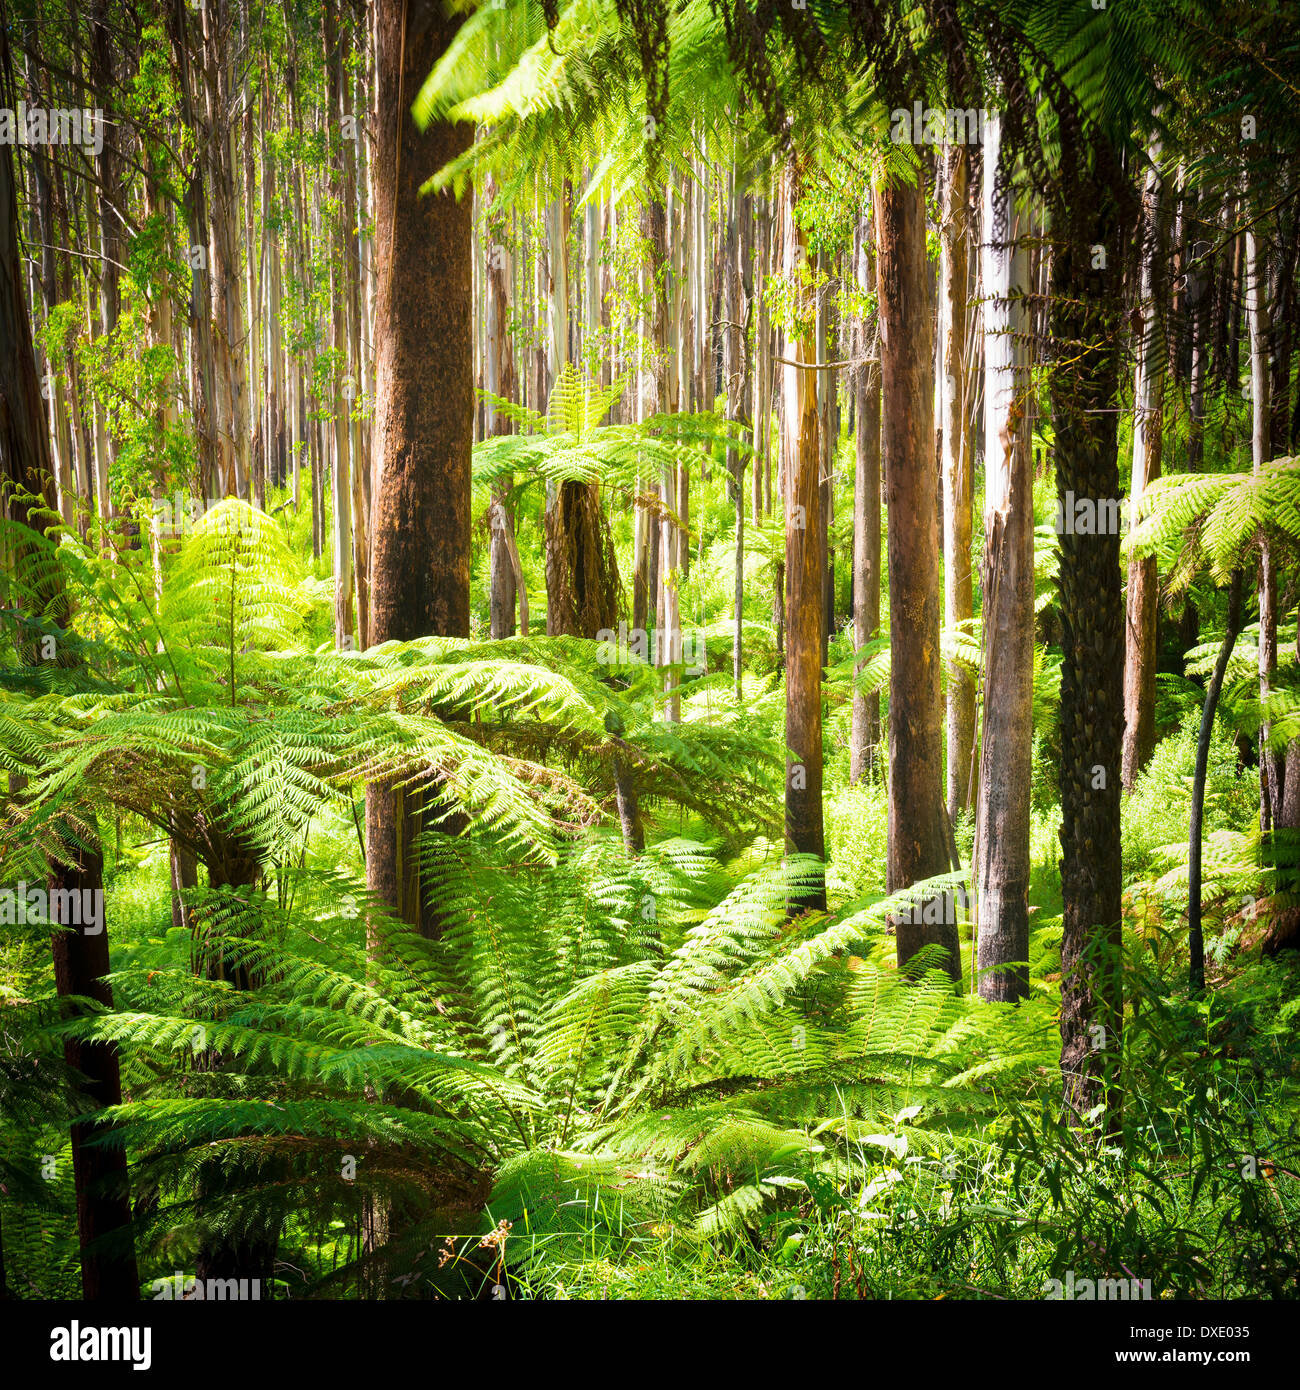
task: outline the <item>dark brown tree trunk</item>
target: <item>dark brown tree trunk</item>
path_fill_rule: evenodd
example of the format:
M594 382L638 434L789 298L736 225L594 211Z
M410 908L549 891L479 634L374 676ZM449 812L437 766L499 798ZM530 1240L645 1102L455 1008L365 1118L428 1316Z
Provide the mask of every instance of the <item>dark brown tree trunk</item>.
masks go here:
M124 1148L106 1142L106 1127L95 1122L94 1112L122 1102L117 1045L110 1043L85 1043L68 1040L63 1049L68 1066L85 1078L81 1088L88 1110L70 1129L81 1255L83 1297L92 1302L126 1302L139 1300L139 1278L134 1249L128 1169ZM100 853L83 849L76 862L60 869L50 881L51 892L68 891L85 903L87 894L97 894L101 905L100 930L92 935L84 929L57 931L53 938L56 989L62 1000L72 996L90 998L111 1009L114 997L105 978L110 970L107 923L103 916L103 867Z
M854 647L859 650L878 633L880 616L881 559L881 461L880 454L881 388L879 363L862 361L853 369L855 399L855 451L853 581ZM878 691L870 694L854 689L850 739L850 780L856 782L866 775L874 762L879 735L880 715ZM860 293L867 295L875 288L875 271L871 224L864 216L857 227L856 278ZM866 357L868 349L866 322L858 322L857 354Z
M784 366L785 426L789 433L789 471L786 496L786 743L788 748L785 796L785 836L788 851L824 857L822 710L822 591L820 454L818 436L816 373L799 364ZM807 255L807 234L794 223L793 210L799 195L797 170L792 166L786 171L784 269L793 284ZM787 352L796 364L814 361L811 345L797 338L787 344ZM824 884L800 902L803 909L825 910L826 902Z
M1111 1128L1119 1122L1116 1076L1122 1018L1120 769L1122 752L1124 615L1119 534L1078 534L1065 527L1060 539L1059 588L1063 654L1060 713L1061 747L1063 935L1061 1028L1064 1101L1076 1121L1103 1105ZM1082 499L1118 498L1117 397L1120 316L1117 265L1108 270L1092 247L1100 246L1116 264L1121 256L1120 220L1110 191L1096 187L1086 190L1098 207L1088 232L1057 244L1053 260L1052 331L1059 360L1050 381L1052 417L1055 425L1058 504L1064 512L1067 493Z
M618 621L619 585L616 557L608 522L601 508L598 486L569 480L561 483L556 501L544 520L548 530L548 634L594 638L600 630L615 627Z
M450 42L460 22L427 0L375 0L378 133L374 166L377 303L375 333L377 348L373 459L370 641L375 644L432 635L469 636L471 457L474 412L471 304L472 251L471 206L446 192L421 196L421 185L470 145L472 126L435 122L421 133L410 110L427 76ZM419 828L417 798L389 785L375 784L366 789L368 886L420 930L433 929L422 902L412 841Z
M943 707L941 679L938 485L933 424L933 329L929 312L924 190L919 180L914 186L896 182L878 186L875 193L885 487L889 521L888 550L891 633L888 771L889 803L887 890L892 893L951 869L943 791ZM925 902L895 921L898 963L902 966L925 945L940 944L952 979L961 978L959 939L952 900Z

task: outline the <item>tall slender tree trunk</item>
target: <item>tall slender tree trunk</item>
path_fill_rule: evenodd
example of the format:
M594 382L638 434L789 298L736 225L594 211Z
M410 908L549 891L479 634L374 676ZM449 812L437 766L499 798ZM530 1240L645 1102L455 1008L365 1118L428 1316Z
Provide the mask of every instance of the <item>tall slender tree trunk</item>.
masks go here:
M347 224L352 214L343 192L343 146L342 119L344 78L336 0L327 0L323 20L329 113L327 136L331 157L329 174L331 197L336 212L330 269L332 313L332 338L336 367L332 377L333 452L332 489L335 646L342 651L355 648L355 576L353 571L351 417L352 382L349 373Z
M116 330L120 310L119 266L124 262L121 233L121 210L122 206L121 171L115 115L110 106L102 125L103 147L96 159L96 175L98 183L99 285L99 333L106 339ZM91 52L91 81L98 93L111 93L114 89L114 39L109 29L109 0L97 0L93 13L93 32ZM117 454L117 440L105 425L101 453L101 523L107 524L109 511L108 471Z
M372 456L374 461L371 641L409 640L430 635L469 636L471 455L473 428L471 289L472 226L469 205L446 192L422 197L421 185L470 145L472 127L435 122L421 133L409 110L425 79L454 36L460 20L446 17L438 6L402 0L376 0L377 131L374 169L376 258L378 276L376 394ZM367 886L420 930L434 929L422 901L412 841L419 827L418 797L386 784L373 784L366 791Z
M1245 232L1245 282L1251 377L1252 431L1252 456L1254 472L1258 474L1271 457L1272 434L1270 356L1272 331L1266 257L1258 227L1251 226ZM1266 531L1260 537L1258 674L1261 705L1268 699L1276 679L1278 603L1276 566L1271 541ZM1259 730L1261 796L1260 823L1265 832L1276 825L1281 808L1285 770L1284 752L1270 747L1272 723L1266 719Z
M945 149L940 254L939 343L939 383L943 517L945 623L952 628L969 621L974 613L971 559L973 468L970 412L972 403L967 301L969 156L965 146L953 145ZM965 669L955 664L949 673L946 696L947 812L953 821L975 801L972 782L975 721L975 680Z
M210 223L207 236L211 318L215 331L217 434L222 486L226 495L248 497L248 406L243 302L240 290L238 207L233 164L229 48L232 41L233 20L228 0L201 0L203 47L203 82L206 104L206 127L203 147L207 155Z
M878 634L880 615L881 559L881 459L880 455L881 389L879 363L863 360L854 367L853 378L855 397L855 452L853 590L854 650L859 650ZM856 782L867 775L874 762L879 735L880 713L878 692L866 693L854 688L850 736L850 780ZM855 274L859 292L866 296L875 286L872 224L864 215L859 221L855 236ZM872 351L865 321L859 321L857 328L857 355L865 359ZM864 662L855 665L855 676L861 672Z
M877 185L875 196L885 486L889 520L888 540L891 640L889 723L889 809L887 889L892 893L951 869L943 792L938 483L934 457L933 402L933 329L929 315L924 192L919 175L916 184L893 182ZM959 939L951 895L921 904L894 921L900 967L927 944L941 945L953 980L961 978Z
M724 372L726 380L727 418L734 428L744 424L746 394L749 377L746 332L749 305L752 301L750 265L750 210L748 198L733 190L729 199L726 266L726 323L724 341ZM735 510L733 592L733 688L737 704L742 703L745 502L744 455L739 447L730 447L728 460L732 498Z
M1030 828L1033 728L1033 644L1034 622L1033 464L1030 443L1029 317L1026 306L1030 269L1023 242L1023 220L1008 189L996 188L1001 128L995 117L985 125L983 184L984 437L986 465L983 636L984 698L975 862L978 915L976 958L978 991L987 1000L1014 1001L1028 995Z
M1137 523L1139 502L1147 488L1160 476L1163 427L1163 400L1166 357L1159 313L1154 288L1161 271L1161 209L1160 146L1157 140L1151 144L1143 197L1141 264L1139 285L1141 325L1137 354L1133 452L1130 497L1133 525ZM1124 697L1125 725L1122 759L1122 785L1131 791L1155 746L1155 684L1157 651L1158 577L1156 556L1135 557L1129 564L1126 604Z
M797 336L786 345L790 362L783 368L784 417L789 436L789 475L786 496L786 743L788 747L785 796L785 837L788 851L825 857L822 798L823 768L821 682L822 597L820 452L818 438L816 372L798 364L815 362L812 345ZM793 211L799 197L799 171L793 163L785 170L783 268L787 282L797 284L807 259L807 234L794 222ZM826 909L824 884L800 904L813 911Z
M485 386L490 395L514 400L516 389L512 346L509 332L511 260L504 215L494 210L495 186L490 179L486 190L488 241L486 276ZM495 489L492 503L490 533L490 633L494 640L514 635L517 589L515 566L517 554L513 542L514 517L508 495L511 481L507 476ZM493 436L511 433L510 417L489 402L487 409L487 433ZM518 595L526 612L526 593Z
M343 147L342 218L343 257L347 294L349 391L345 399L350 408L348 412L351 498L352 565L355 587L358 646L364 650L369 646L369 544L368 431L363 429L358 408L367 389L368 375L363 354L362 329L363 314L361 257L359 225L363 214L358 200L357 151L365 146L352 98L352 77L345 65L342 72L340 121Z

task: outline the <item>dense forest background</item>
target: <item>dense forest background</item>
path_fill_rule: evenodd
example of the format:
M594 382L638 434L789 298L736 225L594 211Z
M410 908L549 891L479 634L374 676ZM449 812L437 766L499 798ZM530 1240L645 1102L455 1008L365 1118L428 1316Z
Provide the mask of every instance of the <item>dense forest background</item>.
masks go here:
M1300 469L1300 121L1297 7L1184 0L795 0L373 0L0 0L0 1296L7 1298L1287 1298L1300 1262Z

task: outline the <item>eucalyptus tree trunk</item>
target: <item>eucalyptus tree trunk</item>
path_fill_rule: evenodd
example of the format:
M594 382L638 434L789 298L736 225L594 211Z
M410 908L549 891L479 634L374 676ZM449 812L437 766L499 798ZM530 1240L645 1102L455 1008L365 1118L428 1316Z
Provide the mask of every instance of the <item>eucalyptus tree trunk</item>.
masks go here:
M770 466L769 451L771 366L769 314L763 292L770 273L771 211L769 199L757 199L755 211L755 231L758 266L754 347L754 447L751 514L754 525L758 527L763 513L764 483L765 470Z
M673 374L669 351L671 315L667 208L657 192L643 212L643 231L650 248L651 263L647 270L647 284L650 294L648 361L641 381L648 393L644 401L645 417L671 409ZM658 517L650 517L648 594L654 598L656 622L661 634L657 652L658 665L670 667L680 663L682 651L678 589L680 571L678 541L677 474L674 466L665 466L660 479ZM670 671L663 686L669 697L664 715L671 721L680 720L680 697L672 694L678 682Z
M830 543L830 528L833 521L834 490L833 485L834 443L833 409L834 377L831 371L823 367L817 371L819 462L822 525L819 532L822 618L821 635L822 667L828 663L830 634L834 627L832 559ZM828 286L824 284L817 294L815 322L815 360L821 364L829 360L829 301ZM825 270L827 257L823 254L818 257L819 269Z
M888 543L891 637L889 724L889 809L887 890L892 893L951 869L943 789L938 490L933 423L933 330L929 315L924 192L919 176L916 184L886 183L876 186L877 266L886 500L889 514ZM898 965L902 966L925 945L938 944L946 955L946 969L956 982L961 976L959 940L952 895L943 895L901 915L895 922Z
M942 220L940 225L939 378L943 520L945 622L951 629L972 619L974 610L971 559L973 474L971 373L967 365L972 347L967 308L969 155L963 144L945 147ZM975 680L964 668L955 664L949 673L946 696L947 813L953 821L974 802Z
M453 37L460 21L431 6L415 7L402 0L376 0L377 129L374 169L376 256L378 279L376 393L373 441L375 468L370 637L374 643L436 635L469 636L471 459L473 420L471 267L472 235L469 205L446 192L423 196L420 189L444 164L466 151L473 134L469 125L434 122L421 132L409 111L415 95ZM366 788L367 886L420 930L434 932L437 926L422 900L413 842L419 819L418 799L382 782Z
M122 239L121 209L124 205L117 119L111 105L100 125L103 141L102 149L95 159L95 174L98 187L99 313L99 334L107 339L116 329L120 310L119 266L125 261ZM109 0L97 0L92 13L91 83L99 94L111 94L114 90L114 41L109 28ZM108 522L108 468L117 455L116 438L105 429L101 454L101 524Z
M511 256L503 213L494 210L496 184L489 179L486 190L487 218L485 384L488 395L508 400L515 398L516 389L512 343L508 329L510 309ZM494 640L515 635L515 604L518 597L522 616L527 615L527 593L516 578L517 552L514 542L514 524L509 495L511 479L507 477L495 486L490 516L490 631ZM496 436L512 433L509 417L489 402L487 406L487 435Z
M1131 524L1136 525L1140 499L1161 472L1165 354L1155 287L1162 270L1160 144L1153 140L1148 152L1149 162L1143 193L1141 264L1139 286L1141 326L1137 352L1132 468L1130 492ZM1131 792L1155 745L1155 690L1159 575L1155 554L1130 560L1126 602L1124 690L1125 722L1122 761L1122 785Z
M254 131L256 69L246 62L240 98L243 107L242 126L243 183L244 187L242 234L245 252L247 307L246 313L248 365L246 373L249 401L247 410L249 487L249 498L258 509L265 509L266 438L263 426L265 412L253 401L265 402L267 392L263 375L265 315L263 307L265 283L256 231L257 185L255 178L256 141ZM247 51L251 46L250 0L239 0L239 40L241 49ZM269 91L263 87L262 100L269 100Z
M786 496L786 738L785 834L787 850L824 857L821 634L822 622L821 507L816 372L803 364L816 361L805 338L797 334L786 344L788 361L783 369L784 417L788 433L789 473ZM806 232L794 223L793 212L800 190L800 170L792 163L784 173L783 221L783 272L788 283L798 284L808 256ZM824 884L800 904L813 911L826 909Z
M1064 1101L1077 1126L1101 1106L1110 1132L1119 1124L1118 1061L1122 1027L1120 766L1123 730L1123 604L1119 534L1082 534L1065 527L1060 538L1059 586L1063 657L1060 712L1061 748L1063 934L1061 1028ZM1054 426L1058 505L1064 511L1067 499L1113 499L1119 496L1117 400L1121 306L1117 266L1129 232L1108 183L1094 178L1079 192L1092 212L1082 226L1057 232L1052 264L1052 334L1060 353L1049 382Z
M215 331L217 445L225 495L248 497L248 407L243 302L240 287L238 204L234 176L231 131L230 49L234 24L228 0L202 0L200 9L203 40L203 84L206 107L204 149L207 156L210 225L208 231L208 258L211 318Z
M1206 212L1206 195L1199 193L1190 218L1195 220L1196 232L1191 241L1186 300L1191 339L1187 464L1189 471L1197 471L1202 465L1204 447L1205 397L1209 358L1209 312L1211 307L1212 273L1203 260L1210 252L1210 243L1200 234Z
M986 464L983 633L984 697L975 861L978 925L976 956L978 991L986 999L1012 1002L1028 995L1030 832L1033 725L1034 544L1033 469L1029 422L1030 390L1028 291L1030 268L1023 241L1026 218L1016 207L1009 188L996 187L1001 127L996 117L985 124L983 177L982 288L984 323L984 428Z
M725 301L724 372L726 384L727 417L734 430L744 423L749 374L747 345L748 307L752 300L752 284L750 268L750 210L748 197L736 193L733 186L728 202L727 243L725 266ZM734 538L733 635L733 687L737 705L742 702L744 566L744 522L745 510L744 455L738 447L728 446L728 463L735 514Z
M687 177L683 174L679 185L673 184L675 206L670 225L675 230L672 237L669 336L671 355L669 368L670 388L670 410L689 411L691 390L690 349L689 280L692 220ZM690 564L689 523L690 516L689 471L684 461L679 461L675 467L676 552L679 585L688 579ZM678 604L678 621L680 626L680 598Z
M356 168L358 148L364 148L352 98L352 78L346 67L342 73L340 122L342 138L343 263L347 290L347 306L350 406L357 407L366 390L367 375L362 346L362 286L359 223L361 219ZM363 431L358 412L349 410L351 470L351 499L352 563L355 582L358 644L363 650L369 647L369 516L367 432ZM349 21L349 34L356 21Z
M1250 225L1245 232L1245 288L1251 376L1252 432L1252 456L1254 473L1259 474L1271 457L1270 356L1272 330L1266 258L1258 228ZM1260 566L1258 595L1260 637L1258 651L1259 695L1262 704L1267 700L1275 683L1277 666L1277 577L1271 541L1265 529L1259 536ZM1285 770L1284 753L1268 746L1273 726L1266 719L1259 732L1261 797L1260 802L1260 827L1267 832L1277 823L1282 801ZM1250 200L1243 198L1243 203L1250 207Z
M355 648L354 575L352 564L352 472L348 359L350 344L347 331L347 223L352 212L343 195L342 147L345 143L341 127L343 78L336 0L327 0L324 12L325 62L329 108L330 192L336 218L330 256L332 338L336 367L331 384L333 395L333 467L332 480L334 609L335 646L342 651Z
M633 598L633 631L648 632L651 606L654 602L652 552L652 539L657 538L658 530L652 509L647 505L648 495L643 479L638 472L634 505ZM640 425L653 411L653 384L647 369L649 323L644 309L647 295L647 268L643 262L638 271L639 302L642 308L637 320L637 352L635 382L635 420Z
M878 360L864 360L877 355L868 339L866 322L857 323L856 356L861 359L854 365L852 381L855 397L855 455L853 581L854 648L859 651L878 634L880 615L881 551L881 386ZM867 775L874 763L880 731L879 693L861 691L854 687L850 735L850 780L855 783ZM866 216L862 216L855 231L855 275L859 292L864 295L872 291L875 281L872 225ZM855 677L859 675L865 662L855 664Z

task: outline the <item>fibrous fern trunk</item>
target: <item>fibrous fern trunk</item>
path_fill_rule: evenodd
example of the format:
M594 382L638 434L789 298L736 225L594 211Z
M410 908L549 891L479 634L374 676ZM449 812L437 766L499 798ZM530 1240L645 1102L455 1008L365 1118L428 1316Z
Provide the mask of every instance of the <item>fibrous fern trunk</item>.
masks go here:
M1059 591L1063 654L1060 709L1061 751L1063 935L1062 942L1061 1064L1066 1106L1077 1124L1104 1106L1109 1128L1118 1124L1119 1102L1116 1079L1122 1017L1120 770L1123 728L1123 605L1119 534L1077 534L1066 528L1060 539ZM1064 510L1067 497L1102 500L1119 497L1116 400L1119 364L1119 267L1106 267L1121 256L1121 220L1114 196L1105 185L1085 190L1095 211L1084 230L1059 236L1053 259L1051 323L1057 361L1049 380L1055 430L1058 504Z

